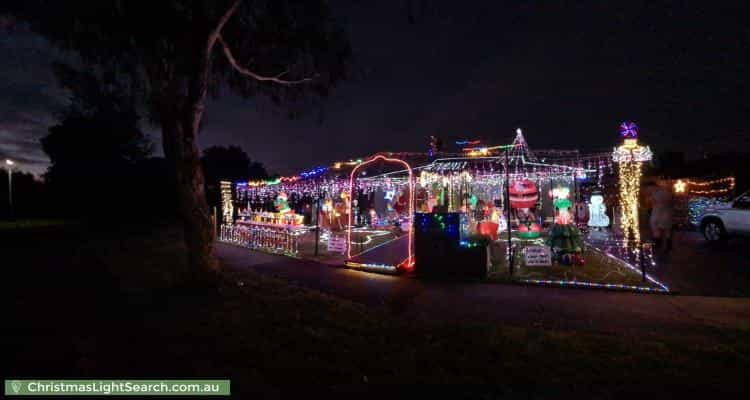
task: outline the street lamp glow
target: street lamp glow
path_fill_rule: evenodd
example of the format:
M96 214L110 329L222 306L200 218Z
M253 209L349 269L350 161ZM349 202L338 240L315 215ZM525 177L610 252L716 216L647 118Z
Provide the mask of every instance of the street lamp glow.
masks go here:
M520 135L521 133L522 135L522 131L521 128L517 128L516 131L516 133Z
M5 163L7 166L6 170L8 175L8 197L9 215L12 220L13 218L13 206L12 183L12 169L14 162L9 159L5 159Z

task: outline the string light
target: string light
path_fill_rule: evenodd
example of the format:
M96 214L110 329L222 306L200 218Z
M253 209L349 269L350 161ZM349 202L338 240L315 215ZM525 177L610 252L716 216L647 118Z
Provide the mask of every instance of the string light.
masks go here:
M708 195L715 195L728 193L734 189L734 187L730 187L730 188L721 189L709 190L692 190L691 189L690 194Z
M581 156L571 153L563 153L539 159L530 151L521 131L517 131L512 145L486 147L480 143L465 143L472 146L459 157L439 159L413 169L422 171L417 181L408 162L389 153L382 153L364 161L360 159L336 162L327 167L318 167L297 175L259 181L237 183L238 204L244 204L239 193L250 203L264 202L261 196L268 198L282 191L289 193L292 205L307 201L296 196L330 196L335 199L338 194L344 193L348 196L343 202L348 208L347 266L378 272L392 272L414 265L412 244L413 226L409 228L409 255L405 261L397 265L362 262L356 258L352 260L352 245L370 244L378 233L368 234L364 232L353 241L351 232L359 230L353 227L352 198L377 188L390 192L409 189L408 218L401 219L409 222L414 215L415 197L414 184L424 187L443 186L449 210L466 206L464 193L488 199L503 199L502 190L506 176L513 182L519 179L529 179L539 183L552 179L564 179L572 181L576 177L591 176L595 171L600 184L605 173L612 173L612 163L617 162L620 175L620 196L623 206L623 225L627 236L639 242L638 219L638 201L642 163L651 159L651 150L646 146L639 146L632 127L628 127L628 133L623 144L610 153ZM359 176L358 171L366 170L365 166L376 160L401 163L405 169L377 175ZM250 239L244 229L226 229L226 235L245 244ZM564 281L568 284L617 288L616 284L601 284ZM283 247L284 235L277 235L282 241L261 242L269 245L271 249ZM502 151L507 151L511 168L506 170ZM231 204L232 185L227 181L228 200ZM462 245L473 248L477 244L468 240ZM284 252L296 254L296 244ZM465 156L473 151L479 151L471 158ZM492 154L492 150L499 150L501 157ZM699 186L698 190L709 190L709 186ZM225 201L225 189L222 185L222 201ZM629 240L624 245L633 245Z
M734 184L735 180L736 179L733 176L727 177L713 180L709 181L699 181L687 180L687 183L693 186L708 186L726 182L729 182L731 186L732 185Z
M735 178L730 176L724 178L716 179L709 181L696 181L688 180L687 182L690 187L689 194L702 195L720 195L728 193L735 189ZM722 188L716 188L712 189L709 187L714 186L727 183L727 186ZM693 189L693 187L703 188L705 189Z
M397 267L392 265L383 264L367 263L359 263L350 261L346 261L345 265L349 267L365 270L370 270L374 272L382 272L393 273L397 271Z
M637 139L637 127L634 123L626 121L621 124L621 135L624 139L624 143L615 149L612 155L613 161L618 163L618 171L620 178L619 193L621 208L621 220L624 238L628 241L631 237L635 243L640 242L639 211L640 182L642 173L641 167L643 162L650 161L652 157L652 153L649 147L639 145Z
M358 164L352 169L349 180L349 191L350 197L354 192L354 181L357 171L361 168L376 161L381 160L385 162L400 164L404 166L408 172L409 195L408 206L408 212L409 218L412 218L414 211L414 182L413 171L410 165L405 161L395 158L389 158L382 155L377 155L367 160ZM348 208L347 246L347 258L351 260L351 248L352 218L352 202L348 201ZM412 247L414 232L413 227L410 227L408 234L408 252L407 265L413 265L413 251Z
M692 198L688 201L688 219L690 224L695 227L699 226L701 220L706 209L716 203L716 199L705 197L698 197Z
M224 223L233 223L233 218L234 212L232 200L232 186L231 182L225 181L221 181L220 184L221 197L222 207L222 214Z
M522 279L521 282L542 285L566 286L583 287L587 287L611 289L629 290L643 292L652 292L669 293L669 291L660 287L656 288L644 286L640 286L620 284L609 284L580 281L568 280L550 280L528 279Z
M622 212L621 219L623 234L626 239L632 238L636 242L640 241L638 205L640 189L641 169L641 163L632 161L618 163L618 171L620 178L619 194Z

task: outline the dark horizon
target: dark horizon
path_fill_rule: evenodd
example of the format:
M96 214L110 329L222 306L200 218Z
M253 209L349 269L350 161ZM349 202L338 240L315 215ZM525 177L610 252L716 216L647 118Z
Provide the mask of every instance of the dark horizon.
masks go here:
M200 143L203 148L214 145L238 145L273 172L290 175L315 166L383 151L426 151L428 135L436 134L450 147L452 139L481 137L491 144L509 143L517 127L523 128L530 147L593 150L610 148L618 142L617 126L624 119L638 122L641 139L656 152L683 151L693 157L705 152L725 152L747 147L750 136L745 123L748 107L744 97L749 86L742 70L747 63L750 32L741 19L741 2L723 2L717 6L691 0L680 4L637 2L616 5L588 2L571 5L511 5L477 1L473 6L455 7L452 2L395 1L370 4L355 1L334 1L332 7L349 33L355 57L354 77L334 88L326 100L309 99L301 107L304 114L297 120L287 119L287 110L259 97L246 100L227 94L209 104ZM48 163L37 142L55 122L54 110L65 103L65 93L58 88L48 64L61 54L40 37L4 22L0 53L7 62L0 69L3 97L0 119L0 157L19 160L19 168L41 174ZM158 153L161 147L159 129L145 124L141 127L151 135Z

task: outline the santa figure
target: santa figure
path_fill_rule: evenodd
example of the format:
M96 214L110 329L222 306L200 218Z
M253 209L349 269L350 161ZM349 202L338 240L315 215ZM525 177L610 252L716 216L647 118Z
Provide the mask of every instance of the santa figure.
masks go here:
M510 205L512 209L516 210L516 215L519 220L519 236L523 238L535 238L540 236L541 228L535 221L535 217L531 209L536 206L539 197L539 193L537 188L533 181L526 179L520 179L511 184L509 190L509 195Z

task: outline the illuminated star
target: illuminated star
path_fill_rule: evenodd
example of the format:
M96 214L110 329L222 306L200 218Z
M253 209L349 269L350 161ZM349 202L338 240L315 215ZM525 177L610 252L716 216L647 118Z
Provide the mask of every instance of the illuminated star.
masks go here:
M686 186L687 186L685 182L681 180L677 180L674 185L674 191L677 193L684 193L686 190Z

